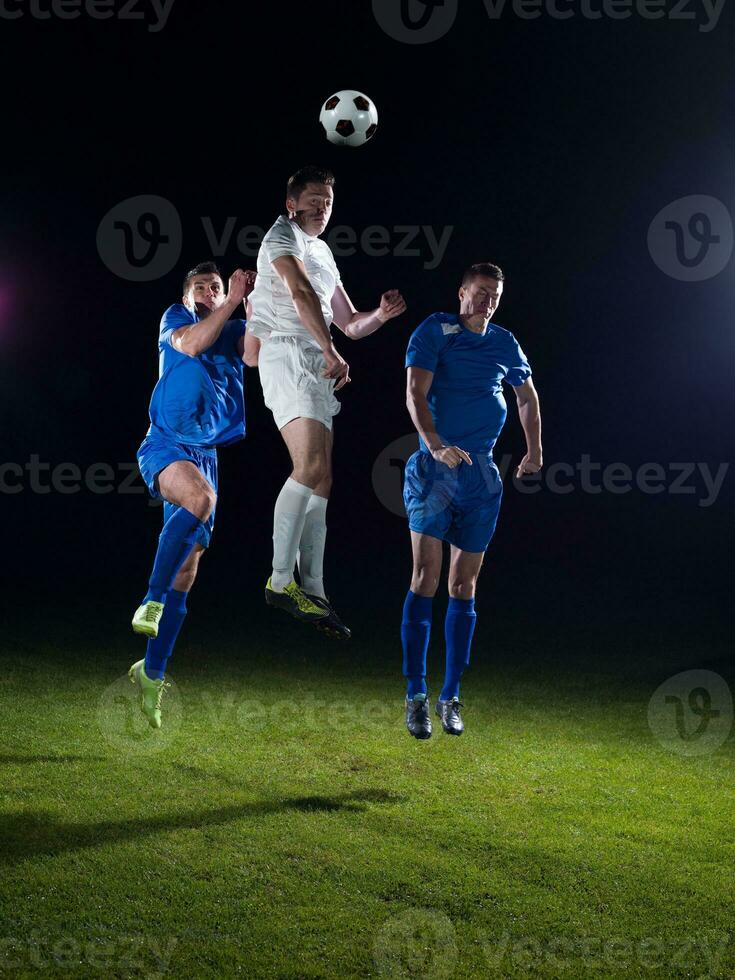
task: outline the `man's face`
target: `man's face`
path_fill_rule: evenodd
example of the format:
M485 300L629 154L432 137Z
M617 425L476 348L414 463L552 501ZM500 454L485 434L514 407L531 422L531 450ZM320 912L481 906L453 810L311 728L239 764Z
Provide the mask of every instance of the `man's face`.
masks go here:
M321 235L326 228L331 216L334 198L333 188L329 185L317 183L309 183L297 198L288 198L287 205L290 216L296 218L298 224L307 235L314 236Z
M503 290L503 283L493 278L482 276L475 276L468 285L460 288L459 296L461 305L460 313L465 316L482 316L486 322L489 322L499 306Z
M189 288L183 299L187 307L201 316L205 316L212 312L222 305L225 300L225 296L223 283L218 274L206 273L194 277L190 283Z

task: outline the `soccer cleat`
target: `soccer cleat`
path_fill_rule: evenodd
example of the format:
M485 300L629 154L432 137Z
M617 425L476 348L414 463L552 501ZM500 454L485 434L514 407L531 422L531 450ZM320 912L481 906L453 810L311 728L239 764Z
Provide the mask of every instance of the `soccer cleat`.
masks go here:
M268 604L277 608L282 609L301 621L314 622L327 617L328 613L325 609L315 604L293 580L280 594L271 588L271 579L269 578L265 590L265 599Z
M134 632L141 634L153 639L157 638L159 625L164 609L164 604L154 601L149 601L142 604L136 611L132 621L132 625Z
M444 732L451 735L461 735L464 730L464 724L460 713L463 703L456 697L445 701L438 699L436 703L436 713L440 718Z
M144 670L145 660L141 660L131 666L128 675L132 683L138 685L142 693L141 708L151 727L161 729L161 704L164 691L171 684L166 684L164 680L149 679Z
M424 698L406 699L406 726L409 733L414 737L422 740L430 738L432 734L432 724L429 709L429 702L428 695Z
M318 607L327 611L327 616L324 618L315 622L316 629L328 636L335 639L350 639L352 634L351 631L340 619L336 613L329 600L313 594L305 593L306 597Z

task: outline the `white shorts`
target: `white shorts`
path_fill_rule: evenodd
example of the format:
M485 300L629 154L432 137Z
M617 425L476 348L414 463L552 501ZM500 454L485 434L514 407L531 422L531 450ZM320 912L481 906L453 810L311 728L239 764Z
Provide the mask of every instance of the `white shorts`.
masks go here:
M265 404L272 411L275 422L279 430L291 421L300 417L315 419L331 431L333 418L342 408L334 394L335 380L322 377L326 362L321 350L298 337L272 335L260 345L258 368Z

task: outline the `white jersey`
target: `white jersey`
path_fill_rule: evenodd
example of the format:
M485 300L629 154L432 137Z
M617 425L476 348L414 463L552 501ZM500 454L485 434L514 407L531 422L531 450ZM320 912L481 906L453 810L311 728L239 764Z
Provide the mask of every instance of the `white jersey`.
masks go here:
M271 264L277 258L290 255L300 259L304 264L309 281L318 297L327 327L331 327L333 316L331 304L332 297L341 280L331 249L319 238L306 235L294 219L282 216L275 223L265 237L258 253L256 285L250 297L253 312L248 324L252 333L261 340L267 340L271 335L304 337L317 347L315 339L302 323L286 286Z

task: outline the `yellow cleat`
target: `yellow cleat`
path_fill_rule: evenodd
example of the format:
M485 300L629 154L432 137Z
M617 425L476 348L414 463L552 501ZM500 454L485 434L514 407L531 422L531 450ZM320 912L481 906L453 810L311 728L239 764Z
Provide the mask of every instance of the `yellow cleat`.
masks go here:
M132 625L134 632L141 634L153 639L157 638L159 625L164 609L164 604L153 601L148 601L140 606L136 611L132 621Z

